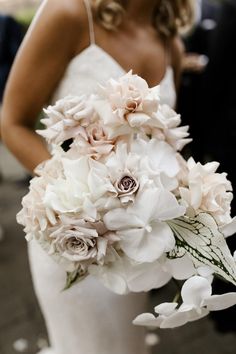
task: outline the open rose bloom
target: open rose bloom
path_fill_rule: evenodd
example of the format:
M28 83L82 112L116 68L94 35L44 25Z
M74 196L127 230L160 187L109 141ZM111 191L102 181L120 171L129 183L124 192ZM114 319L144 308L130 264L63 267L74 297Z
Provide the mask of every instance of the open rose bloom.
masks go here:
M66 97L45 110L47 117L43 119L46 129L39 132L52 145L52 158L39 166L36 170L37 177L32 178L29 192L22 200L23 208L17 216L18 223L24 225L27 241L36 240L50 256L65 269L65 289L88 276L96 276L106 287L119 294L146 291L161 287L173 278L184 283L178 301L160 304L155 309L156 314L142 314L134 320L134 324L165 328L172 328L200 318L215 310L220 310L236 304L236 293L212 295L211 283L215 274L236 285L236 263L227 246L225 238L236 233L236 220L230 216L230 205L232 198L232 188L224 173L217 173L218 163L213 162L202 165L191 158L186 162L179 152L189 142L188 127L180 127L180 116L167 106L161 104L158 94L158 87L150 89L145 80L130 72L116 81L111 80L95 94L90 96ZM63 143L70 139L71 144L65 152Z

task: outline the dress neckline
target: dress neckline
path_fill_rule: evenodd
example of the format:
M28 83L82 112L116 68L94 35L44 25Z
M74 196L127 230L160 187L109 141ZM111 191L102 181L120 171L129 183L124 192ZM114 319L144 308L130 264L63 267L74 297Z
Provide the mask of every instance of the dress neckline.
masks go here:
M113 57L101 47L95 43L92 43L84 49L79 53L76 55L71 59L71 63L84 55L88 52L93 49L95 49L99 51L111 61L125 74L127 71L119 64L117 60L113 59L115 58Z
M70 65L77 61L80 58L91 50L96 49L112 62L121 72L121 74L123 74L127 73L127 72L112 55L111 55L100 46L95 43L92 43L84 49L79 53L72 58L69 64ZM151 88L159 85L165 80L167 76L169 71L172 71L172 67L169 65L167 65L165 73L162 79L159 83L159 84L152 86L148 86Z

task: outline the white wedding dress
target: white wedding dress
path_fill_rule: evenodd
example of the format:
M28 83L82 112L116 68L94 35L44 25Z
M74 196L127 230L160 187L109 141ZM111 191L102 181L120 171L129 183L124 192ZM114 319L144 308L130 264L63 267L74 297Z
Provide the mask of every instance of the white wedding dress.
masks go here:
M36 242L32 241L29 245L29 257L32 276L36 293L47 327L51 348L42 351L43 354L140 354L146 354L148 351L145 345L145 329L132 325L132 321L139 313L146 312L147 294L131 294L123 296L117 295L107 289L91 276L87 278L67 291L62 292L65 282L65 271L47 255ZM90 28L90 46L72 59L53 97L53 102L69 94L77 95L94 92L98 83L103 83L110 78L117 78L125 73L124 69L107 53L95 44L92 16L88 0L84 0L87 8ZM165 77L161 83L160 91L163 101L173 106L176 98L174 86L172 69L168 66Z

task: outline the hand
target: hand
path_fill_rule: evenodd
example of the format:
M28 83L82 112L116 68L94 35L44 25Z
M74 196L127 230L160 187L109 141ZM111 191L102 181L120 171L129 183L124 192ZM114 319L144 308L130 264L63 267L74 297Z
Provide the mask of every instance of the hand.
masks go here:
M186 53L183 58L182 63L182 69L184 72L188 72L199 73L203 72L209 60L207 56L194 53Z

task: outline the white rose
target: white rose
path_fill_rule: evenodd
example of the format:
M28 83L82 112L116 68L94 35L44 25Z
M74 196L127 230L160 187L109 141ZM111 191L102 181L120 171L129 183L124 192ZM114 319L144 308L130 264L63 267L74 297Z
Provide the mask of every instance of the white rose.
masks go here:
M94 102L94 106L101 119L107 127L108 135L110 139L119 136L129 134L136 130L143 130L146 132L147 128L151 126L157 126L158 124L156 120L156 113L158 109L159 101L158 90L156 87L151 89L148 86L147 82L138 76L130 72L116 80L110 80L107 85L101 89L102 91L101 99Z
M61 145L65 141L69 139L73 138L80 134L84 135L83 127L88 126L89 122L93 118L94 112L91 102L88 97L84 96L68 96L64 98L57 101L54 106L50 106L44 111L48 117L41 120L42 123L46 126L46 130L38 130L37 133L44 137L50 143Z
M107 133L105 128L101 122L96 121L88 125L84 130L84 135L80 134L75 138L74 142L71 146L70 154L76 155L77 154L84 155L88 155L96 159L100 158L104 155L108 155L114 147L114 139L108 139Z
M185 186L179 188L180 196L185 204L196 212L203 211L211 213L219 225L223 225L228 223L231 221L230 210L230 206L233 196L231 192L232 188L230 181L226 177L226 173L215 173L220 163L214 162L208 163L204 165L197 163L191 158L187 161L188 172L186 179Z

